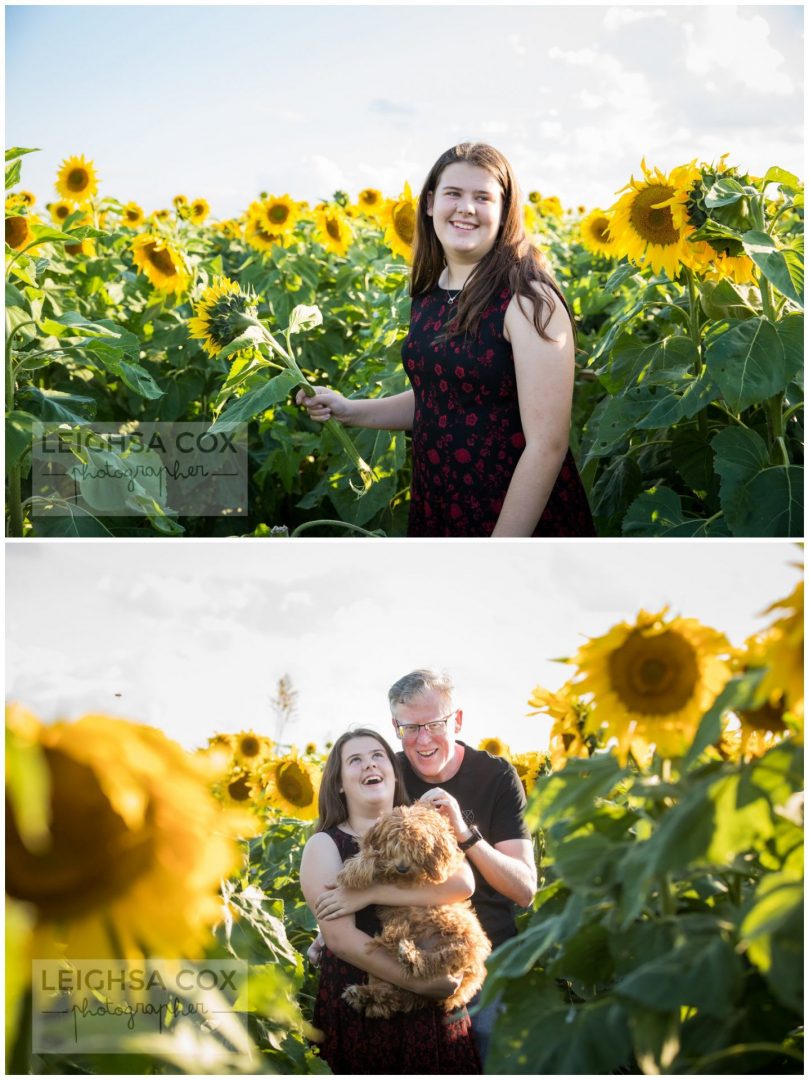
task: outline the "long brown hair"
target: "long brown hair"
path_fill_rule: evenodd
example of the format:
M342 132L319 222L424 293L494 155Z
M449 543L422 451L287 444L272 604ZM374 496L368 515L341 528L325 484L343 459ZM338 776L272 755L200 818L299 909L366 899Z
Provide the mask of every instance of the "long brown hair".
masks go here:
M320 786L318 804L319 817L314 832L325 831L339 824L347 819L348 813L347 803L344 794L340 791L342 762L341 754L344 744L353 739L364 737L374 738L385 752L393 768L395 780L393 806L410 805L411 799L405 787L400 766L393 751L385 739L374 730L367 728L357 728L346 732L337 739L330 752L325 765Z
M463 162L484 168L497 180L503 195L501 224L495 244L474 269L458 298L454 320L447 328L447 334L463 333L475 336L483 312L505 288L529 301L535 327L543 340L552 340L546 329L555 308L554 296L561 301L573 322L572 314L541 253L528 240L523 222L521 197L514 173L507 159L493 147L485 143L460 143L444 152L430 170L419 197L410 288L410 295L414 297L434 289L446 263L443 251L428 213L428 193L435 193L442 173L452 163ZM542 283L543 289L535 289L534 282Z

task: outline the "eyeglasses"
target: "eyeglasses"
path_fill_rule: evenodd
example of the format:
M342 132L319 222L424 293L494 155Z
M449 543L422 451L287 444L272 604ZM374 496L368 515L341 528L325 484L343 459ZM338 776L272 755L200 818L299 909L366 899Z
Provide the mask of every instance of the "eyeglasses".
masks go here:
M429 735L438 735L446 733L446 726L449 719L457 715L458 710L456 709L441 718L422 724L397 724L397 732L400 738L404 741L413 741L417 739L421 729L425 729Z

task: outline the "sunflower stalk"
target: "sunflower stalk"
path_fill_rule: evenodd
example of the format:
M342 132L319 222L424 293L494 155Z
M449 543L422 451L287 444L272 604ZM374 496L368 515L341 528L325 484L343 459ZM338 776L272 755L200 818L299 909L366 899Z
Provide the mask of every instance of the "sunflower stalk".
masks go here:
M284 347L261 321L245 314L238 317L239 324L256 327L261 330L264 342L281 358L288 369L294 376L308 398L315 396L316 391L301 370L291 349L289 332L286 337L288 349ZM360 455L341 423L330 417L323 426L333 434L358 472L362 482L362 491L366 493L377 478L371 466Z
M685 274L688 287L689 303L689 331L695 350L694 372L695 378L699 378L702 373L704 363L702 353L702 340L700 328L698 292L694 272L688 267L684 267ZM700 436L707 441L708 431L707 415L704 409L697 414L697 425Z
M23 517L21 491L21 466L17 463L8 470L7 479L7 493L9 517L9 535L13 537L23 537ZM14 410L16 383L12 359L12 351L10 346L14 331L11 332L6 347L5 397L7 412Z

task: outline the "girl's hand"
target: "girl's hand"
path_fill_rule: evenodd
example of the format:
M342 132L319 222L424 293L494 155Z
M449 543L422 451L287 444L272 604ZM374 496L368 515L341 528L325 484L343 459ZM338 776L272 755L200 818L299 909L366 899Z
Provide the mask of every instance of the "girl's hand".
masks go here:
M307 951L307 955L310 962L314 967L318 967L320 963L322 951L325 944L322 936L319 932Z
M370 901L368 894L365 890L346 890L337 885L327 886L326 890L318 896L315 906L315 916L318 922L339 918L356 912L369 905Z
M351 412L351 402L337 391L324 388L315 388L315 395L309 396L301 389L295 397L296 404L307 409L310 418L317 421L324 422L332 418L342 422L348 422Z
M441 975L426 979L413 979L412 991L416 993L434 1000L442 1000L452 995L457 989L461 981L460 976L450 975Z

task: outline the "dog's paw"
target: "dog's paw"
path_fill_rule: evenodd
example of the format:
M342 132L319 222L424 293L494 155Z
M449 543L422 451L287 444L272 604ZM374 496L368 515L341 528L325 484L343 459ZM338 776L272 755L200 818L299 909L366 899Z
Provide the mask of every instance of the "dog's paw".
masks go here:
M368 992L367 987L359 985L350 985L344 991L342 995L343 1000L358 1012L370 1014L367 1010L368 1000Z
M403 967L412 975L417 975L421 966L422 957L420 952L413 941L408 939L402 939L398 945L398 954L399 960Z

